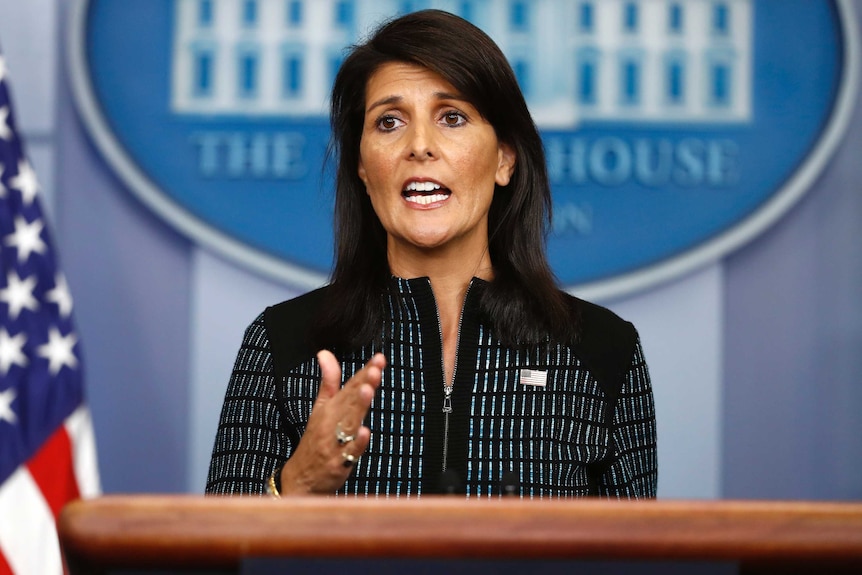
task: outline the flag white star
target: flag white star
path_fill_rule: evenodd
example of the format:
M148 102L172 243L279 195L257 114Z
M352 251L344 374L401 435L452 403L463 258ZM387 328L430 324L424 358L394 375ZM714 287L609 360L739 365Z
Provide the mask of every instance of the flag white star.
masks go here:
M5 167L4 164L0 163L0 197L5 197L6 195L6 189L4 185L3 186L2 178L5 171Z
M30 165L26 160L20 160L18 167L18 175L8 181L11 187L20 191L25 205L32 204L39 189L39 185L34 171Z
M32 252L36 252L42 254L47 250L47 246L41 238L41 233L44 228L44 223L38 219L29 223L22 216L16 216L14 224L15 226L15 231L7 236L3 243L8 246L13 246L17 248L19 263L26 262Z
M16 399L16 391L12 388L0 392L0 420L4 420L11 424L15 424L17 421L17 417L15 413L11 408L11 403Z
M64 274L57 274L55 278L55 287L45 294L45 299L49 302L55 303L58 307L61 317L66 318L70 316L73 308L73 301Z
M0 374L6 375L12 365L18 365L24 368L28 363L28 359L22 351L27 339L24 332L18 334L14 336L10 336L5 328L0 328Z
M72 369L76 367L78 363L73 351L74 346L77 342L77 337L73 332L63 337L56 327L52 326L49 331L49 341L45 344L37 348L37 352L40 356L49 359L49 371L52 375L56 375L64 365Z
M12 132L11 128L8 123L9 116L10 110L8 106L3 106L0 110L0 139L9 141L12 136Z
M23 281L13 269L7 276L7 286L0 291L0 301L7 302L9 309L9 315L13 320L17 318L21 311L26 308L32 311L36 311L39 305L33 294L33 290L37 283L37 278L34 274Z

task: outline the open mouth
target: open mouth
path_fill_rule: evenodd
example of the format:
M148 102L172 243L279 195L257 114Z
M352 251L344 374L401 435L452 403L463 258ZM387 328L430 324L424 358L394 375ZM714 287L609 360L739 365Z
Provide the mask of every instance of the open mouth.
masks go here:
M413 181L408 184L402 192L402 196L407 202L423 205L427 205L446 200L451 194L450 190L434 182L421 182Z

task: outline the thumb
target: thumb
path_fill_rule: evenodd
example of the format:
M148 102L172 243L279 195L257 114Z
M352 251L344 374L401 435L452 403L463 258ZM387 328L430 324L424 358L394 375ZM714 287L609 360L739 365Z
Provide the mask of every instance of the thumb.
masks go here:
M334 354L327 350L320 350L317 355L318 362L321 368L322 375L322 379L318 394L318 399L330 399L338 392L341 386L342 374L340 365Z

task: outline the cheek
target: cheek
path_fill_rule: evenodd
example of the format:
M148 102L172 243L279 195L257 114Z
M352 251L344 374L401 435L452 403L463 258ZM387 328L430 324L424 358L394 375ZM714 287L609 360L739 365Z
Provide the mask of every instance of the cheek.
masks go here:
M374 175L377 173L368 166L368 173L372 175L366 181L366 187L365 192L370 201L372 208L379 218L384 217L386 213L390 210L393 199L392 195L385 192L385 186Z
M386 175L389 171L384 158L373 149L363 147L360 151L360 159L359 176L365 184L367 188L377 187L385 182Z
M485 148L472 150L470 154L466 155L467 161L462 163L462 172L473 181L475 185L481 186L484 189L488 189L492 193L499 176L499 159L497 153L491 153Z

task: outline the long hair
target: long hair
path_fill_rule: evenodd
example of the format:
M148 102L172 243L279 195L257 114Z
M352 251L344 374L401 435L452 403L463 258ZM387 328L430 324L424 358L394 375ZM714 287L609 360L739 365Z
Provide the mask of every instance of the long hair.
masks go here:
M545 240L551 216L551 196L542 142L512 70L500 48L483 31L462 18L437 10L423 10L394 19L382 25L366 42L353 47L336 76L331 97L332 138L329 155L337 159L335 206L335 257L330 290L330 302L321 313L315 332L316 344L337 348L354 348L378 337L387 313L381 295L386 292L390 276L386 247L387 237L358 175L359 151L364 118L366 84L375 71L388 62L410 63L432 70L451 84L494 128L498 140L510 146L516 154L515 168L508 186L496 186L489 212L489 252L495 276L482 296L482 312L502 341L511 344L539 343L550 338L569 342L578 331L563 293L559 291L545 255Z

